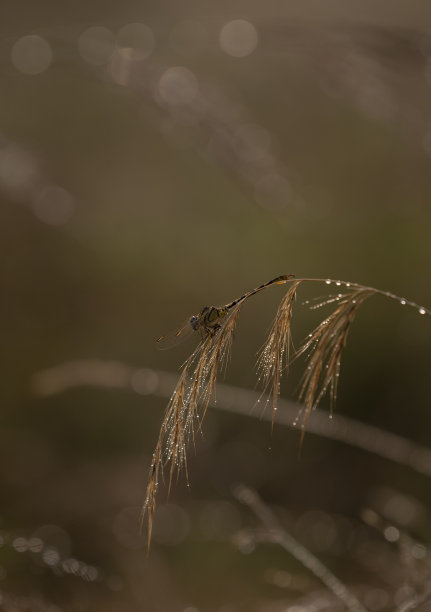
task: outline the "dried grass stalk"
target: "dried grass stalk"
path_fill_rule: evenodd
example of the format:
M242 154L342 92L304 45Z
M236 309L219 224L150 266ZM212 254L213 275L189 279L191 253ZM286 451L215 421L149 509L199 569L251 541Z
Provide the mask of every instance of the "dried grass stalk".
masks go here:
M293 303L295 299L297 289L302 281L294 281L289 288L279 306L271 329L267 339L259 354L257 363L258 383L263 384L263 393L268 393L268 403L272 398L272 403L273 423L275 413L277 409L277 403L280 393L280 380L284 370L286 370L289 364L291 341L291 324L293 308Z
M150 544L157 489L165 467L169 466L168 491L171 486L174 476L182 471L187 472L187 447L201 426L213 394L219 371L225 369L230 356L234 332L242 304L258 291L253 291L228 305L229 311L218 326L204 328L206 335L184 365L178 382L168 404L151 464L142 517L147 519L148 531L148 544ZM345 346L351 325L361 304L369 297L378 293L416 308L420 314L431 314L429 310L389 293L343 281L332 281L328 279L325 284L343 285L349 289L347 293L330 296L319 304L313 304L312 309L336 302L336 309L315 328L292 358L307 354L307 367L303 376L299 397L303 406L295 422L300 422L302 430L301 445L311 411L316 408L329 389L331 413L336 400L342 352ZM322 283L322 279L299 279L291 281L291 274L278 278L291 284L278 309L268 337L259 355L257 365L259 381L263 384L264 392L268 392L268 402L272 400L273 422L280 391L280 379L290 362L291 328L293 304L299 284L306 281ZM258 288L259 291L275 283L275 279Z
M301 427L303 431L301 441L303 437L306 425L311 411L317 407L329 388L330 394L330 408L332 412L336 399L342 352L346 344L348 334L352 323L361 304L369 297L375 293L371 288L358 288L351 292L344 294L339 294L336 298L338 305L334 312L324 320L309 334L308 338L295 354L295 359L304 353L308 353L307 367L302 379L302 383L299 395L299 399L303 402L303 406L295 422L301 421Z
M184 364L179 380L168 404L151 464L142 516L142 521L147 520L147 530L148 544L150 544L154 512L159 481L165 466L169 464L169 480L168 490L170 490L174 475L187 470L187 449L190 439L194 439L196 422L200 427L213 394L219 370L225 369L230 356L234 331L242 303L233 308L215 331L205 337Z

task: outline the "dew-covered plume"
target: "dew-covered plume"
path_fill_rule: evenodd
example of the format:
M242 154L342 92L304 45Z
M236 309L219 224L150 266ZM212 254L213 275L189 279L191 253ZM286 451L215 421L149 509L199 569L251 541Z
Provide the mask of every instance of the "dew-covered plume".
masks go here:
M263 385L264 393L268 392L268 403L272 398L272 406L273 416L277 408L277 400L280 394L280 380L283 372L289 365L291 341L291 325L293 310L293 303L295 299L298 286L300 285L301 281L295 281L290 286L279 306L272 327L266 341L259 354L257 363L258 381Z
M147 515L148 531L148 542L150 542L156 496L163 469L166 465L169 471L168 489L170 490L175 473L185 471L187 477L187 449L190 441L194 439L195 431L200 428L215 388L218 372L226 367L230 355L234 332L242 302L233 307L215 332L204 337L184 365L178 382L168 404L151 464L143 512L143 518Z
M341 293L313 306L315 308L335 302L338 306L329 316L322 320L308 336L296 353L295 358L305 354L307 358L307 366L302 378L302 382L298 398L304 403L298 418L304 431L311 411L317 407L329 388L331 415L336 400L342 352L346 344L349 331L360 305L375 292L367 288L355 289L348 293Z
M272 423L276 412L282 375L287 372L290 364L303 355L306 359L306 368L302 376L299 395L302 406L294 422L301 427L300 447L312 411L316 409L325 395L329 393L331 417L336 401L342 354L345 347L350 329L360 307L366 299L378 295L397 301L400 305L414 308L418 313L431 315L431 310L389 292L348 281L312 278L296 278L291 274L277 277L244 294L230 303L220 307L208 306L190 318L188 328L183 326L173 334L175 344L192 330L200 339L198 345L183 365L179 379L166 409L150 468L142 519L147 521L148 546L150 541L158 487L165 471L168 475L167 486L169 493L174 478L184 471L187 476L187 451L190 444L194 442L195 433L201 430L203 420L214 393L218 374L225 370L230 357L235 329L242 306L252 296L275 284L288 284L288 289L280 303L267 339L259 353L257 364L258 381L272 406ZM310 332L297 350L292 350L291 329L293 314L293 306L299 287L307 282L325 284L335 288L339 292L303 302L311 309L316 311L332 305L336 308ZM170 338L163 336L158 339L159 344Z

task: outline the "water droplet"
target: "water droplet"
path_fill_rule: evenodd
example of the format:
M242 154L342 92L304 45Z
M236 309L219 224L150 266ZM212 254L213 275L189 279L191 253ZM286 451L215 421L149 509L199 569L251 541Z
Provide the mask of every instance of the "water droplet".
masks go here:
M422 307L420 308L419 309L419 313L423 315L424 314L426 314L426 309Z
M401 299L400 302L401 305L406 305L406 301L405 299Z
M328 279L324 282L329 285L331 284L331 280L329 279Z
M329 415L329 419L332 420L333 419L333 415L331 412Z
M342 283L339 281L337 281L336 284L337 286L341 286Z
M349 282L345 283L346 288L347 287L350 287L352 285L350 284L352 283Z

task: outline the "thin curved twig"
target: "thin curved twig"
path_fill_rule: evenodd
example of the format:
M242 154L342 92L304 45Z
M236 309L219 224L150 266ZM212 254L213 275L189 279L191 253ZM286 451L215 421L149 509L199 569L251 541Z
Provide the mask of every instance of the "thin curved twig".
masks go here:
M86 386L107 389L126 389L141 394L169 398L177 383L177 374L148 368L135 368L120 362L83 359L64 363L37 373L33 379L33 391L40 396L52 396L72 388ZM307 426L308 433L335 440L392 461L409 468L420 474L431 477L431 449L393 433L339 414L329 420L327 411L316 409ZM260 393L250 390L226 384L217 383L217 403L212 397L210 405L220 410L249 417L256 418L251 409L260 399ZM301 405L291 401L280 398L275 416L270 410L265 412L258 418L294 428L294 422Z
M280 545L283 548L306 568L328 588L340 601L342 601L350 612L367 612L367 610L359 601L349 588L342 582L312 553L283 528L276 516L269 507L262 501L257 492L241 484L235 487L233 493L238 500L250 508L263 524L267 533L267 541Z

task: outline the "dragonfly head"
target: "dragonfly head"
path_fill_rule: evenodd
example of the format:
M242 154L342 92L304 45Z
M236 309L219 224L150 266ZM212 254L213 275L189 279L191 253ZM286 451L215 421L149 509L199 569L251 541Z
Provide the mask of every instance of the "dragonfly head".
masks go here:
M189 320L190 324L194 331L195 331L198 329L199 323L199 319L196 315L192 315Z
M191 316L189 320L190 324L194 331L196 331L199 329L201 322L201 313L198 314L200 315L195 315Z
M196 331L201 327L206 324L206 320L208 316L214 308L214 307L205 306L200 312L196 315L191 316L189 320L190 324L194 331Z

